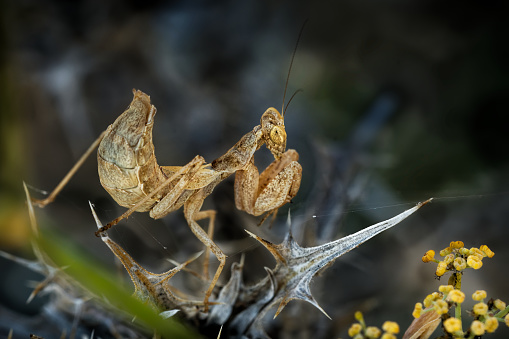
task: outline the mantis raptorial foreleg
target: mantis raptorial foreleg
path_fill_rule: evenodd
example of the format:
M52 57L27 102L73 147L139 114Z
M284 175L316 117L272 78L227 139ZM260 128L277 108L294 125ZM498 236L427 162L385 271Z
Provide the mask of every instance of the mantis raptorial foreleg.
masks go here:
M274 161L260 174L252 159L244 169L236 172L235 183L235 198L236 206L239 210L243 210L250 214L257 216L277 208L289 202L296 194L299 188L302 174L302 168L298 161L298 153L294 150L289 150L282 154L281 158Z

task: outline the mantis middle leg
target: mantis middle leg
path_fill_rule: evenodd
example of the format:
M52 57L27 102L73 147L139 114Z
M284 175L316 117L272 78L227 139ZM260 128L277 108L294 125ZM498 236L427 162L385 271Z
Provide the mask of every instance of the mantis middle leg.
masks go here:
M200 241L215 255L219 262L219 265L205 294L204 302L205 306L205 312L208 312L209 299L223 269L226 262L226 256L218 246L212 241L211 232L213 231L213 227L215 215L215 211L208 210L204 211L200 211L203 204L204 199L211 193L214 188L223 178L219 177L207 186L197 191L184 203L184 215L191 230ZM207 234L197 222L197 221L205 218L209 218L209 234Z

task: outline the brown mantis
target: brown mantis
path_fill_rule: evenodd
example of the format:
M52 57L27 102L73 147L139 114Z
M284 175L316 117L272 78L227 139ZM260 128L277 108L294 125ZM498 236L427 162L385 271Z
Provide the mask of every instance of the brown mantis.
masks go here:
M204 297L205 311L207 311L209 298L225 264L226 256L212 240L215 210L200 211L204 200L222 180L235 173L235 199L236 207L255 216L274 213L296 195L300 186L302 169L298 161L298 153L294 150L286 150L286 135L283 116L274 108L267 109L261 118L260 124L247 133L226 153L209 164L201 156L197 156L185 166L159 166L156 161L152 139L152 132L156 109L150 102L150 97L139 90L133 90L134 97L129 107L116 120L92 145L51 194L45 200L35 201L41 207L51 202L90 153L98 146L98 170L101 184L117 203L130 209L122 215L96 232L98 236L117 223L134 212L150 212L151 218L158 219L182 207L185 217L193 233L219 259L219 265ZM276 159L260 174L254 163L254 154L264 143ZM196 221L209 218L208 235Z

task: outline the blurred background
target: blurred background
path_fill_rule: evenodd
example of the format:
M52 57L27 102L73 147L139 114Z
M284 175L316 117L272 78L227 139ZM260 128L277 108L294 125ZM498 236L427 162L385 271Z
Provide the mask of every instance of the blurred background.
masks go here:
M362 310L369 324L380 326L386 320L396 320L404 330L411 323L414 304L445 282L434 280L435 265L421 263L421 257L429 248L438 251L454 240L463 240L467 248L486 244L497 254L479 271L467 271L463 285L467 295L477 289L486 289L488 296L509 302L507 283L509 199L507 150L509 145L507 102L509 95L508 5L502 1L251 1L67 1L5 0L1 3L0 68L0 250L31 258L30 231L22 182L28 183L32 197L43 197L41 190L51 191L86 149L131 102L133 87L148 93L158 110L154 131L155 152L160 165L184 165L199 153L209 162L223 154L258 123L262 113L271 106L281 109L290 60L302 25L308 19L297 49L286 94L286 104L294 92L301 89L291 102L285 116L289 147L298 150L303 170L302 187L291 205L292 231L300 245L311 246L334 240L397 214L433 196L436 200L402 223L337 260L335 264L314 280L313 293L332 321L310 305L294 300L275 321L267 320L267 331L273 338L344 337L356 310ZM108 267L116 266L110 252L94 235L95 226L87 203L91 200L104 224L123 213L99 184L95 152L51 206L35 210L41 227L52 229ZM264 266L273 267L275 261L242 230L247 229L278 244L287 232L286 219L288 208L282 209L272 227L234 208L233 177L218 186L204 207L217 209L215 240L230 258L221 279L228 279L230 264L246 252L245 281L253 283L265 275ZM137 213L109 233L138 261L155 273L169 268L166 258L183 261L202 248L178 211L158 221ZM36 334L42 324L34 324L45 298L24 304L31 290L24 281L43 278L1 257L0 333L15 325L1 314L9 314L19 327ZM273 160L264 147L255 158L260 170ZM491 338L508 338L509 328L500 328Z

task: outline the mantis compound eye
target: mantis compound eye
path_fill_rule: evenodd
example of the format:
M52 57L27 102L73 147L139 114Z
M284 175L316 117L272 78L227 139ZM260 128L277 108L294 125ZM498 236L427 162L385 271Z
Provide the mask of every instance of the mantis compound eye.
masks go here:
M286 143L286 133L284 129L279 126L275 126L271 129L270 134L270 139L277 145L285 145Z

